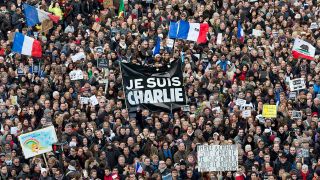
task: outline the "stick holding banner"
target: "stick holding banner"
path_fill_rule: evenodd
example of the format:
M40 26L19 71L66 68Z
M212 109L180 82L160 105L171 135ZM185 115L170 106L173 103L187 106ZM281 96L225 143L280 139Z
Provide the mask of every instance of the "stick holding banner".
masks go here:
M124 81L123 82L124 76L122 74L123 74L122 71L122 63L120 60L120 74L121 72L122 78L122 85L125 101L126 110L127 110L129 114L129 110L127 104L127 96L125 92Z

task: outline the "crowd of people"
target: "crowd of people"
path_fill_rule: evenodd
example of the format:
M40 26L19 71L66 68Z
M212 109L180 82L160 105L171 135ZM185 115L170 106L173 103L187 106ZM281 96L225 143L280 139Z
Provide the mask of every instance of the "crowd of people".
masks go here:
M320 5L318 0L155 0L124 0L124 14L119 16L120 0L55 0L0 0L0 119L1 123L0 160L0 180L38 179L42 180L97 179L105 180L120 179L151 179L158 180L207 179L268 180L279 179L320 180L320 125L319 120L320 66L319 62L320 46L320 33L318 24L320 17ZM169 112L154 112L141 108L130 114L126 108L119 63L125 62L154 67L164 66L173 61L183 61L183 74L188 106L188 111L182 108ZM206 144L214 145L234 144L238 146L239 170L230 172L199 172L197 162L197 146ZM25 159L18 139L19 135L46 127L51 125L55 127L59 142L53 145L53 152ZM169 46L168 34L170 22L180 20L209 24L207 42L203 44L179 39L174 40L173 48ZM40 59L11 52L13 32L19 32L41 41L43 54ZM60 17L60 21L49 30L44 30L42 24L32 27L27 27L23 11L24 2ZM298 59L293 58L291 51L295 37L302 39L317 47L314 60ZM263 104L277 105L277 118L261 118ZM296 78L305 78L306 89L290 92L289 81ZM83 104L79 97L89 97L94 94L98 100L98 105ZM82 70L84 78L80 80L71 80L69 74L73 70ZM86 58L73 63L71 56L79 52L85 52ZM162 39L160 47L160 54L154 56L152 52L158 37ZM237 35L239 20L244 33L244 41L240 40ZM243 110L250 110L251 114L243 118ZM246 101L243 105L236 104L238 98ZM301 116L293 118L292 113L301 112ZM222 37L217 44L217 36L221 33ZM259 30L260 34L253 34L252 30Z

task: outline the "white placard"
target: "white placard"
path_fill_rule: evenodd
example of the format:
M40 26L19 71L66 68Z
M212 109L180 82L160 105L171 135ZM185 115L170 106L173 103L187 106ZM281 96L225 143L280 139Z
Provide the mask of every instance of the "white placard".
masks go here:
M92 106L94 106L98 104L98 101L95 95L94 95L90 97L90 102Z
M295 78L297 79L290 80L289 83L290 91L295 91L299 90L304 89L306 88L305 81L303 78Z
M261 30L253 29L252 31L252 35L256 37L258 37L262 36L262 31Z
M89 104L89 97L80 97L80 104Z
M237 171L238 167L238 150L237 145L201 145L197 147L198 167L199 172L221 171Z
M241 107L242 106L245 104L246 104L246 100L242 99L237 99L235 103L236 103L236 105Z
M80 70L74 70L70 72L69 75L71 80L79 80L83 79L83 72Z
M251 110L245 110L243 111L242 112L242 117L245 118L246 118L251 116Z
M86 57L85 53L84 52L80 52L72 56L71 57L72 61L74 62L78 61L82 59L85 59Z
M218 33L217 38L217 45L218 45L222 44L222 33Z
M167 47L172 48L173 48L174 44L174 40L169 38L168 38L166 42L167 46Z
M18 131L18 127L11 127L10 130L10 134L16 135Z

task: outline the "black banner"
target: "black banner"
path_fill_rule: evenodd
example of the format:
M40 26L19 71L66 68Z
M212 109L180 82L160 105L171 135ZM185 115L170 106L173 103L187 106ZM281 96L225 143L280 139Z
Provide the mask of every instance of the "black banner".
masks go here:
M121 63L121 67L124 87L126 97L126 101L129 112L135 112L138 106L148 109L152 111L164 111L169 112L176 109L180 108L186 104L185 93L183 82L183 76L181 66L181 61L178 60L165 67L158 68L148 67L126 63Z

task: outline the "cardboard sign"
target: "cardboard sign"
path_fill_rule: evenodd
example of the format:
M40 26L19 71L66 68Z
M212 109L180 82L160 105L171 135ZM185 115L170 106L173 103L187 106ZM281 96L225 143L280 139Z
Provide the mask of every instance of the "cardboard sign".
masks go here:
M197 146L198 168L199 172L221 171L236 171L238 168L238 149L237 145L200 145L198 146Z
M13 39L15 35L15 32L10 32L8 35L8 40L9 42L13 42Z
M218 33L217 38L217 45L218 45L222 44L222 33Z
M95 22L92 27L93 30L97 32L99 32L99 31L101 27L101 25L99 23Z
M277 116L277 106L275 105L263 105L263 109L262 116L266 118L276 118Z
M251 110L246 110L242 111L242 117L244 118L251 117Z
M297 91L303 89L305 89L306 88L305 81L303 78L295 78L297 79L290 80L289 83L290 91Z
M44 20L41 24L41 32L47 32L51 29L53 28L53 21L48 19L46 20Z
M98 104L98 101L95 95L91 96L89 100L91 105L94 106Z
M302 111L292 111L292 115L291 118L294 119L301 119L302 117Z
M79 80L83 79L83 72L80 70L74 70L70 72L69 75L71 80Z
M103 3L104 10L105 9L110 8L114 8L114 5L113 0L104 0Z

